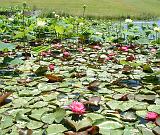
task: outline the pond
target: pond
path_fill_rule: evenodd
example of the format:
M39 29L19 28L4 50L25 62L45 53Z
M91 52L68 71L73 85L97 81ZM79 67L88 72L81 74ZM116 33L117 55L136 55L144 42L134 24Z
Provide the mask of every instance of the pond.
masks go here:
M151 25L155 23L159 25L157 26L160 26L160 20L156 21L149 21L137 20L139 21L135 21L132 23L140 25L143 24L147 24Z

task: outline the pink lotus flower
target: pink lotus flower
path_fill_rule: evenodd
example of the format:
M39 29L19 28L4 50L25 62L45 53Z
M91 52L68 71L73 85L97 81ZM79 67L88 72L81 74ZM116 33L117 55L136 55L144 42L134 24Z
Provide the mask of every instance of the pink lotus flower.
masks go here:
M58 49L59 49L63 46L59 43L58 43L53 46Z
M102 48L100 46L96 45L92 47L94 48L92 49L95 49L100 50Z
M72 111L72 112L76 114L81 115L85 113L85 107L82 103L77 101L73 101L69 106L69 107Z
M123 46L118 49L121 51L128 52L128 47L127 46Z
M109 53L108 56L110 57L115 56L115 53L113 52L111 53Z
M154 48L152 48L151 51L152 54L156 54L157 52L158 51Z
M65 52L64 50L63 55L65 58L70 56L70 53L66 51Z
M148 112L145 119L149 121L155 121L156 119L159 115L155 112Z
M105 60L106 61L108 61L112 59L110 57L106 57Z
M132 61L136 59L134 55L130 55L128 56L127 56L126 60L128 61Z
M81 48L76 49L81 53L85 52L84 51L84 50L85 49Z
M49 67L50 71L53 71L55 67L55 65L54 64L50 64Z
M48 53L44 51L43 50L40 54L41 56L46 57Z
M47 52L48 55L51 55L52 53L51 49L50 51L49 49Z

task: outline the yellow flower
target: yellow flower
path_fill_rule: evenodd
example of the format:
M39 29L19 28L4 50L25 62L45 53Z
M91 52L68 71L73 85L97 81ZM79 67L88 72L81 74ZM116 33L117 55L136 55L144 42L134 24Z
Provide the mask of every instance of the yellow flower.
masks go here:
M55 18L59 18L60 16L56 14L55 13Z
M160 27L154 27L154 31L156 32L160 32Z
M132 23L134 21L130 19L125 19L125 23Z
M9 21L14 21L14 18L8 18Z
M46 22L42 20L37 20L37 26L40 27L44 27L46 24Z
M97 35L103 35L103 33L99 32L94 33Z

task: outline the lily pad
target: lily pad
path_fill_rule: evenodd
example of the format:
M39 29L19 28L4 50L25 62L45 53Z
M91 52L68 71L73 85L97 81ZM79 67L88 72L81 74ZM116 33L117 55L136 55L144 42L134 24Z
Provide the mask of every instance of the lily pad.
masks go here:
M27 124L27 128L30 129L37 129L42 127L43 125L43 123L41 122L30 120L29 124L28 122Z
M118 130L119 129L123 128L122 129L124 128L124 125L120 123L119 122L106 120L107 121L104 121L101 123L97 125L99 127L100 131L100 133L105 134L109 132L107 131L113 132L111 130L115 131L115 133L117 129L117 131L117 132L121 133L123 132L119 131Z
M123 121L133 122L136 121L137 117L135 113L130 111L126 112L124 112L121 116Z
M68 129L66 128L61 124L51 124L53 125L49 125L47 129L48 130L46 130L48 135L59 135L57 134L62 133Z

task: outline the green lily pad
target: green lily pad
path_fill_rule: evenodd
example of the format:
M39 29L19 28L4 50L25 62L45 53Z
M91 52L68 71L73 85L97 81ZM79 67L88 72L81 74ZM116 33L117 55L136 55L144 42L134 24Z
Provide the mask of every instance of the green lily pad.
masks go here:
M68 118L65 119L67 125L68 124L69 125L77 131L81 130L82 129L87 127L92 126L92 122L91 118L87 117L89 118L84 118L80 121L77 121L77 122L68 117Z
M48 130L46 130L48 135L56 135L60 133L62 133L67 130L69 129L65 128L62 124L51 124L53 125L49 125L47 129Z
M135 113L130 111L126 112L121 115L123 121L133 122L137 120L137 117Z
M26 106L28 103L28 101L23 98L17 98L19 99L14 99L13 102L13 106L17 108Z
M108 120L104 121L97 125L99 127L100 131L100 133L104 134L108 133L109 130L111 132L112 129L113 131L117 132L115 131L122 128L123 130L124 126L124 125L118 122L114 121L113 121ZM121 134L122 133L121 130L120 131L116 131L119 132Z
M160 133L160 126L156 126L153 130L153 134L154 133L157 135L159 135Z
M16 45L15 44L7 43L0 42L0 51L13 51L11 50L15 49Z
M29 106L32 108L40 108L45 107L49 104L48 103L43 101L38 101L40 102L36 102L35 104Z
M14 124L13 121L13 117L11 116L7 116L3 115L0 121L0 125L1 129L4 129L10 127Z
M27 128L30 129L37 129L42 127L43 125L43 123L41 122L30 120L29 124L28 122L27 124Z
M41 116L50 109L48 108L42 108L38 109L33 109L31 113L30 117L36 120L40 120L39 121L41 120Z
M86 116L87 117L91 118L93 122L97 120L97 119L101 119L105 118L103 115L94 113L87 113Z
M41 119L43 119L41 120L45 123L52 124L55 120L55 122L60 123L64 118L66 113L64 109L60 108L57 108L59 109L55 109L57 110L53 113L44 114Z
M159 114L160 114L160 105L149 105L147 109L149 109L147 110L151 112L155 112Z

